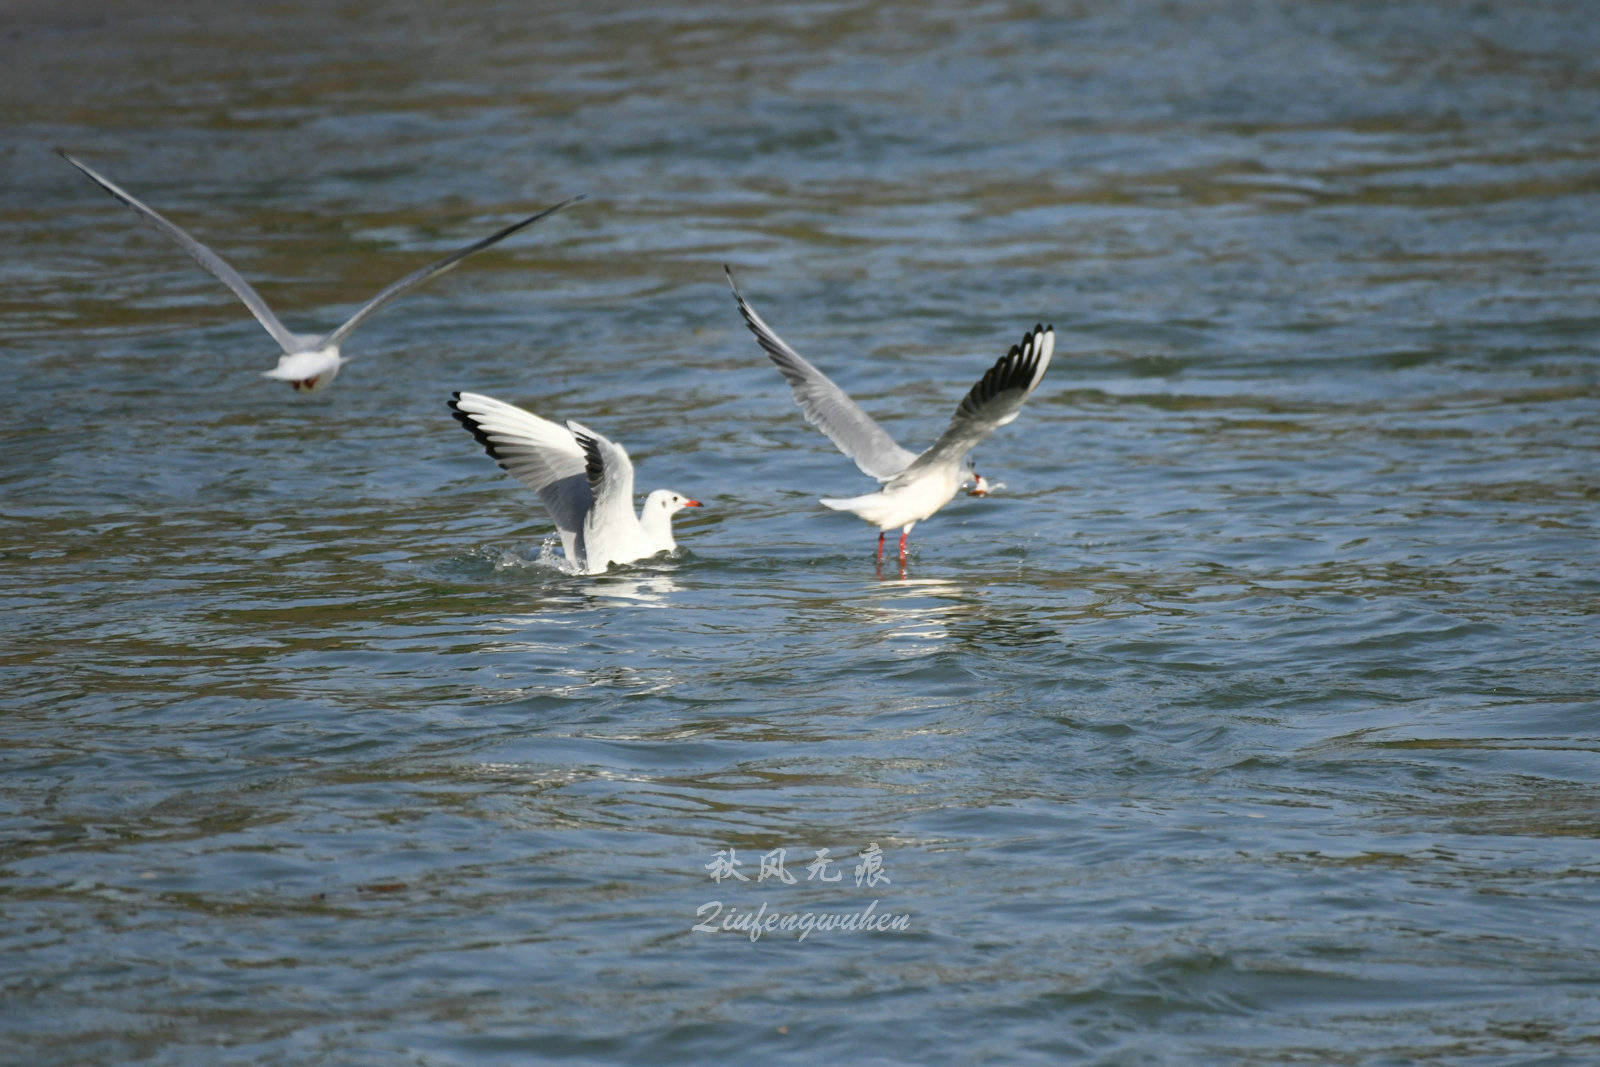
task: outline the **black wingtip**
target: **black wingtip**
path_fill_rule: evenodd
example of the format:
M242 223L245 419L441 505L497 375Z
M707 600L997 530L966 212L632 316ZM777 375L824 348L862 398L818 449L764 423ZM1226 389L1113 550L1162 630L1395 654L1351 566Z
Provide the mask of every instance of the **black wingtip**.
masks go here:
M604 461L595 438L576 426L570 419L565 422L566 429L571 433L585 456L585 476L592 492L597 491L600 483L604 477Z
M1020 346L1013 346L1012 351L1007 355L1027 353L1032 363L1036 363L1040 354L1041 340L1046 333L1053 333L1053 324L1036 323L1035 327L1030 331L1025 332Z
M497 453L488 435L476 421L472 415L460 408L460 392L456 391L447 403L455 420L471 433L474 438L490 457L504 469L505 465Z
M770 354L772 350L763 335L760 327L753 317L753 312L738 287L728 265L724 263L724 269L730 289L742 318L751 332L755 335L761 347Z
M1042 352L1037 340L1044 330L1042 326L1024 334L1021 342L1010 347L1005 355L989 368L963 400L961 410L971 412L1003 392L1028 388L1037 374Z

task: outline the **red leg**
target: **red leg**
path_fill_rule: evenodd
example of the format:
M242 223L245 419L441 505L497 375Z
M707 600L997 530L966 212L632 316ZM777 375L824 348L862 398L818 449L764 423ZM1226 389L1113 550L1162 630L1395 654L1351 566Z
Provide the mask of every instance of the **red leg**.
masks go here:
M877 548L877 553L876 557L877 561L881 562L883 551L885 535L884 531L880 531Z
M906 542L909 531L903 531L899 543L899 561L903 564L906 558Z

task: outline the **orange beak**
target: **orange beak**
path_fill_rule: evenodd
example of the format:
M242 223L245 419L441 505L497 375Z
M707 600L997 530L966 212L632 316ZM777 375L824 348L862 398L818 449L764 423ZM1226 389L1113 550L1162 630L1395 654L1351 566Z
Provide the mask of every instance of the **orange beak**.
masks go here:
M704 507L698 500L687 500L684 505L686 507Z

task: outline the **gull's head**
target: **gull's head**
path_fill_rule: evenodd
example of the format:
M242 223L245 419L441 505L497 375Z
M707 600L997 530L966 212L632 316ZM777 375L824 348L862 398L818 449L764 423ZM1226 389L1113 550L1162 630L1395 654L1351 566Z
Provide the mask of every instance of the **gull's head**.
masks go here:
M262 376L287 382L297 392L316 392L326 388L334 379L343 362L336 345L330 345L325 347L305 350L280 356L278 364L272 371L263 372Z
M704 506L698 501L669 490L659 489L650 493L646 500L645 507L646 512L655 511L669 517L684 508L698 508Z
M968 491L968 495L982 497L987 496L1006 487L1006 482L993 482L974 472L972 479L973 485Z

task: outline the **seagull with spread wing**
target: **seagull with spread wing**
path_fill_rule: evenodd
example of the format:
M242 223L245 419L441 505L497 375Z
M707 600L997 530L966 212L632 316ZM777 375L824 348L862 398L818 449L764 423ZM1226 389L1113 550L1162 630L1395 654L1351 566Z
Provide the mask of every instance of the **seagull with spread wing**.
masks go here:
M570 419L562 426L486 395L457 391L449 403L456 419L466 427L499 465L538 494L556 525L568 563L578 574L603 574L611 563L625 564L677 548L670 523L676 512L685 507L701 507L701 503L664 488L650 492L639 515L633 512L634 466L622 446Z
M831 380L782 340L746 301L725 266L731 289L745 322L762 348L786 378L807 421L815 426L864 472L883 484L877 492L846 498L822 498L820 502L831 509L848 511L879 528L877 559L882 558L885 533L900 527L899 559L905 563L907 536L916 523L930 517L952 499L964 483L972 481L980 495L989 487L969 463L968 453L995 430L1015 419L1024 401L1038 385L1050 363L1054 345L1053 326L1036 325L973 385L940 438L919 456L898 445L885 430Z
M251 285L211 249L79 159L58 149L67 161L165 235L232 290L283 350L276 368L262 373L266 377L286 381L297 391L315 392L331 384L345 360L340 353L340 344L359 325L387 303L457 265L460 261L585 198L581 194L519 221L408 274L379 292L333 332L323 335L300 335L289 331Z

